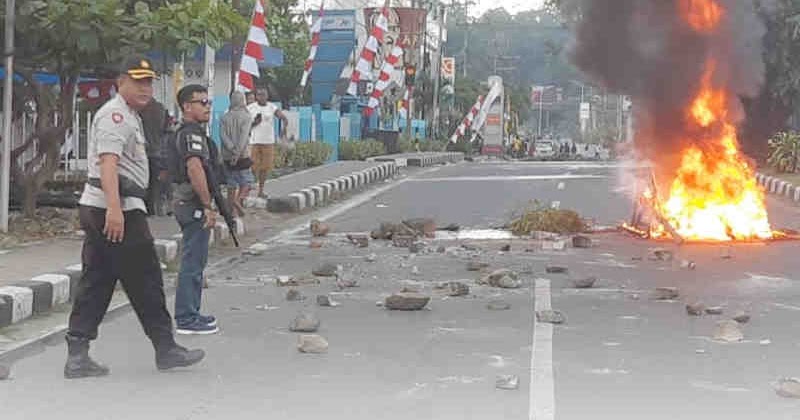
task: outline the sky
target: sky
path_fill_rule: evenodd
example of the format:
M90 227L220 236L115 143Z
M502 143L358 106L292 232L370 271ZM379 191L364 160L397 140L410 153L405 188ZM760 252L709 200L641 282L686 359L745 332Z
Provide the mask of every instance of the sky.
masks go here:
M470 13L475 16L479 16L484 12L492 8L503 7L512 14L522 11L537 9L541 8L545 0L477 0L477 4L474 11Z

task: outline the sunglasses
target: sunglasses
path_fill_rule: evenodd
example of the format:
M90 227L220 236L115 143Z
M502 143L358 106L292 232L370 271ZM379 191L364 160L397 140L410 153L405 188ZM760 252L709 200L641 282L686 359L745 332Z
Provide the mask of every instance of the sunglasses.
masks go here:
M188 101L188 103L198 103L204 106L211 106L212 104L212 100L206 99L202 99L200 100L196 100Z

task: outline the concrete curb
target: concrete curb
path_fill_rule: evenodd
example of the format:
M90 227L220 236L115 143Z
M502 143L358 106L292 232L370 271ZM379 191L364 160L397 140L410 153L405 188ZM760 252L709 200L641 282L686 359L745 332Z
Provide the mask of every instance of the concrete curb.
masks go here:
M69 303L74 299L82 273L82 265L78 263L55 272L39 275L27 280L23 280L8 286L0 287L0 328L21 322L33 316L46 313L61 305ZM155 239L154 244L158 256L163 268L174 270L178 269L181 253L181 234L168 239ZM209 242L211 247L227 247L231 241L228 226L223 223L218 223ZM246 231L243 219L237 219L237 228L239 236L244 236Z
M776 177L768 176L756 172L756 181L764 188L766 192L770 194L784 196L790 200L796 202L800 202L800 186L796 186L786 181L784 181Z
M428 167L448 163L456 163L464 160L464 153L460 152L426 152L422 153L417 153L381 156L370 158L367 161L386 162L394 162L401 167Z
M249 198L245 201L247 207L265 208L269 211L275 213L295 213L311 208L324 206L329 202L343 194L394 177L398 171L398 165L394 162L383 162L376 166L315 184L287 194L280 197L270 197L269 199Z

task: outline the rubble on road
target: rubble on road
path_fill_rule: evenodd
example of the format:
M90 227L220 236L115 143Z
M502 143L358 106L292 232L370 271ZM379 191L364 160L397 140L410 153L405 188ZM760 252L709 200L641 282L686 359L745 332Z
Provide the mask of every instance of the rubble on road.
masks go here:
M739 311L732 319L741 324L744 324L749 322L751 318L749 314Z
M323 242L316 240L311 240L309 244L309 248L314 249L321 249L323 246Z
M776 388L776 393L780 396L786 398L800 398L800 379L794 378L784 378L779 380Z
M744 336L737 322L732 320L725 320L717 323L712 337L714 340L729 343L743 341Z
M298 351L304 353L317 354L326 353L329 347L329 343L321 336L314 334L299 335L297 345Z
M518 389L519 384L519 380L518 376L514 375L499 375L496 380L496 388L504 390L514 390Z
M525 236L537 231L553 232L563 234L571 234L585 232L588 227L587 225L577 212L570 210L554 209L537 202L533 202L533 208L525 212L522 216L514 220L510 224L511 232L518 236Z
M676 300L679 296L679 290L675 287L657 287L651 294L651 300Z
M354 288L359 287L358 281L357 280L347 279L338 278L336 281L336 285L339 290L342 290L348 288Z
M0 365L0 381L9 379L11 373L10 368L4 365Z
M437 253L442 254L446 252L446 247L444 246L439 246L436 251Z
M451 223L439 229L439 230L451 232L457 232L461 230L461 226L455 223Z
M289 330L293 332L304 332L309 333L316 332L319 328L321 322L314 314L307 312L302 312L296 316L289 326Z
M315 285L320 284L320 281L315 277L307 275L298 275L294 276L278 276L275 280L276 285L280 287L293 287L305 285Z
M457 297L469 295L470 291L469 286L463 282L455 281L448 282L442 283L435 287L440 290L444 290L447 296L453 297Z
M713 306L715 307L709 307L705 309L706 314L713 315L722 315L724 311L723 307L717 306Z
M511 288L517 288L521 286L521 284L518 280L519 274L509 269L498 269L489 274L478 281L478 284L487 285L494 287ZM514 284L518 284L515 287ZM506 287L508 286L514 286L512 287Z
M572 283L573 287L577 289L588 289L593 287L597 280L597 277L586 277L588 278L577 279L573 280Z
M501 245L500 251L503 252L510 252L511 250L511 246L510 244L506 244L502 246Z
M568 272L568 270L566 267L556 266L547 266L546 269L546 273L553 274L563 274Z
M416 276L419 275L420 275L420 271L418 267L417 266L413 266L411 272L411 274Z
M403 248L410 248L417 238L413 235L392 235L392 243L394 247Z
M414 292L401 292L385 298L385 307L390 310L411 311L415 311L424 309L430 301L430 297Z
M312 220L310 223L310 230L313 237L323 237L328 235L330 231L330 226L317 220Z
M433 219L425 218L416 218L412 219L405 220L400 224L408 227L413 230L416 235L421 237L434 238L436 231L436 224Z
M469 261L466 265L466 270L469 271L480 271L489 267L491 265L485 262L473 261Z
M372 263L376 262L378 258L376 254L374 253L373 253L366 256L365 259L366 262Z
M682 260L680 266L682 269L686 269L693 270L696 268L696 263L692 261L686 260Z
M297 289L291 288L293 289L288 290L286 294L286 300L289 301L300 301L305 300L305 296L299 291Z
M572 237L572 243L574 248L591 248L592 246L592 239L586 236L581 235L577 235Z
M252 245L246 250L244 252L245 255L255 256L259 256L261 255L269 249L268 245L263 243L257 243Z
M423 253L426 249L427 245L425 242L421 241L414 241L409 247L409 251L414 254L418 254Z
M695 302L697 303L687 304L686 307L687 314L694 316L701 316L704 312L706 309L705 305L701 302Z
M364 234L348 234L347 239L354 245L360 248L367 248L369 245L369 236Z
M537 322L544 323L558 324L562 324L566 322L566 318L564 314L559 311L549 310L545 310L543 311L536 311Z
M334 307L339 306L339 302L335 302L327 295L318 295L316 298L317 305L321 307Z
M339 269L339 267L336 263L327 262L319 265L315 266L312 272L313 275L323 277L332 277L336 276Z
M511 308L511 304L501 300L493 300L487 303L487 309L494 311L499 311L508 310Z
M669 250L662 248L656 248L648 250L648 258L652 261L673 261L673 252Z

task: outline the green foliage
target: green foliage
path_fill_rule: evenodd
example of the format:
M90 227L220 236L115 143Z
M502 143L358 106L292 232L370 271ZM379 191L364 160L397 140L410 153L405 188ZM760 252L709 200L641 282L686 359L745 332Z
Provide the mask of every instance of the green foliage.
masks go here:
M300 169L319 166L325 163L331 155L332 151L332 147L326 143L316 141L310 142L296 143L294 147L289 149L287 156L287 162L292 168Z
M339 160L365 160L371 157L385 155L386 151L384 144L382 142L372 139L367 139L363 140L347 140L339 142Z
M305 61L308 55L310 41L309 36L309 30L304 16L294 12L298 4L298 0L270 0L267 18L267 34L272 46L283 49L284 55L284 66L268 69L267 74L259 84L269 84L282 102L287 103L296 102L302 99L298 87L304 68Z
M577 212L570 210L558 210L542 205L539 201L534 201L531 208L524 212L522 216L512 222L510 228L515 235L528 235L536 231L552 232L565 234L568 233L577 233L586 231L588 227L586 223Z
M786 172L793 173L797 171L798 161L800 158L800 135L796 132L779 132L769 139L769 153L768 164L780 172Z

